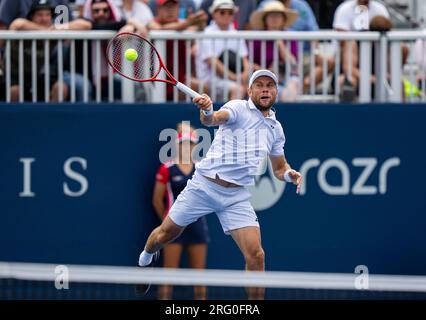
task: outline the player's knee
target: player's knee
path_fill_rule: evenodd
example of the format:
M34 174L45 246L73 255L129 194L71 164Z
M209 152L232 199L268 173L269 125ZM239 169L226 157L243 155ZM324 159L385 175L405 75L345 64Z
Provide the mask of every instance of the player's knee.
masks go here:
M265 259L265 255L264 251L260 246L259 248L252 250L246 257L247 263L250 265L256 265L263 264Z

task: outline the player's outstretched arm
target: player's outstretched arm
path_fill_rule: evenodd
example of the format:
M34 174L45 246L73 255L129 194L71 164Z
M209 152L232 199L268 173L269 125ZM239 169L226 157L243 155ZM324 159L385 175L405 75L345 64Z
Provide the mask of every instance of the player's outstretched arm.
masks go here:
M203 125L210 126L217 126L226 123L229 119L229 114L227 111L221 110L214 112L213 109L213 104L210 98L206 93L200 96L193 99L193 102L197 105L200 110L200 120Z
M297 186L296 193L299 193L302 182L302 175L291 167L284 156L278 156L276 157L270 156L270 158L274 174L277 179L295 184Z

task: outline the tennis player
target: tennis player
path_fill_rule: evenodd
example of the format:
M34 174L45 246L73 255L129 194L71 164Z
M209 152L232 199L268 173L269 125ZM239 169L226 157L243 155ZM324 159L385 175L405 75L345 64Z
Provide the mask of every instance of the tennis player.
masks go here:
M172 206L167 217L163 220L162 224L151 233L139 258L139 266L144 267L153 266L158 258L158 251L166 244L172 241L181 234L185 227L203 216L215 212L219 219L225 234L231 235L243 254L247 271L265 271L264 252L261 243L260 228L256 214L249 201L251 196L246 186L254 184L254 179L264 158L269 156L275 176L279 179L296 185L299 192L302 181L302 175L290 167L284 155L285 138L282 126L276 119L273 107L278 93L277 89L278 81L276 75L268 70L258 70L250 76L248 92L249 100L231 100L214 113L211 98L205 94L192 100L200 109L200 121L207 126L220 126L205 159L197 163L194 175ZM264 288L247 288L248 299L264 299ZM235 156L245 155L244 162L239 158L235 162ZM236 143L238 131L238 141L246 141L246 143Z

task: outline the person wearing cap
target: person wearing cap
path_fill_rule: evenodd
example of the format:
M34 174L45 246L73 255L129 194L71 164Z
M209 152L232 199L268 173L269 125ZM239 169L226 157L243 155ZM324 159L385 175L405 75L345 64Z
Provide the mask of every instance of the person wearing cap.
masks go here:
M374 17L379 15L389 18L390 15L385 5L379 1L373 0L349 0L340 4L337 8L334 14L333 25L333 29L341 32L368 31L370 22ZM339 77L339 82L342 84L347 83L346 87L350 90L356 92L360 77L359 60L359 49L357 43L354 41L345 40L340 42L341 50L341 69L344 74ZM344 96L345 87L341 89L341 95ZM348 53L352 50L352 54ZM348 73L352 70L352 74Z
M269 70L273 70L276 62L274 59L274 50L276 43L278 46L278 57L279 79L280 85L278 86L279 100L288 102L296 100L298 93L298 89L299 77L296 58L290 52L286 47L285 41L265 40L253 40L253 53L254 71L266 66ZM298 13L285 7L281 1L268 1L262 8L253 12L250 18L250 24L253 29L271 31L282 31L292 26L298 18ZM287 79L285 78L287 62L289 59L290 77ZM262 66L263 59L262 54L262 49L263 43L265 46L265 54L264 58L265 66Z
M179 13L180 8L179 6L180 0L156 0L157 8L157 14L154 21L160 25L152 25L152 29L173 30L181 31L185 30L196 31L200 31L204 29L207 20L207 16L204 11L200 10L194 13L190 13L186 18L180 18Z
M90 23L82 19L77 19L67 23L57 24L53 23L54 8L52 4L49 0L33 0L26 17L13 20L9 27L10 30L37 30L41 31L66 30L86 30L90 29ZM32 92L33 88L32 79L32 45L31 41L24 41L24 101L32 100L33 94L40 101L45 101L45 73L44 66L45 50L44 45L41 41L37 43L36 50L37 92ZM51 87L50 90L49 101L55 102L59 102L59 88L57 64L51 62L49 78ZM20 88L18 68L12 68L11 73L11 102L19 101L19 94ZM11 64L15 66L19 66L19 54L18 41L12 42ZM65 101L69 94L69 81L68 73L64 72L63 76L62 91L62 95ZM50 59L53 60L56 58L54 54L56 45L56 41L50 41ZM76 89L79 83L83 83L83 79L80 74L76 74Z
M249 201L251 194L245 187L255 184L255 178L261 171L263 162L269 157L275 177L280 180L295 184L299 192L302 181L302 175L291 168L284 155L285 136L282 125L276 118L273 106L276 100L278 79L270 70L262 69L253 73L249 79L248 100L231 100L221 107L218 111L214 111L212 101L206 93L192 100L200 108L200 122L207 126L219 126L209 150L204 158L197 163L194 175L172 206L162 224L151 233L140 256L138 265L142 267L152 266L158 256L158 252L164 245L177 237L188 225L201 217L214 212L219 219L225 234L232 236L243 254L247 271L265 271L264 251L261 244L260 226L255 212ZM264 288L247 288L248 299L264 299Z
M129 32L136 33L142 36L146 36L147 32L147 27L138 20L133 18L125 19L112 0L87 0L84 5L83 10L83 18L91 23L91 30L108 30L120 32ZM95 87L101 86L101 98L107 100L109 95L108 74L109 65L105 54L97 55L96 42L91 40L88 47L89 67L89 79ZM84 63L84 41L78 40L76 43L76 70L83 73ZM118 74L114 74L113 78L114 88L114 99L121 99L121 78ZM136 84L135 88L138 96L145 96L145 92L139 93L141 91L146 91L142 85ZM108 41L100 41L101 53L106 51ZM100 59L100 82L97 74L98 70L95 66Z
M9 27L13 20L20 18L26 18L34 1L32 0L0 0L0 29L5 29ZM72 13L69 6L69 0L49 0L50 5L54 8L58 6L64 6L68 9L66 13L69 21L73 20ZM43 0L40 2L44 2Z
M252 12L256 10L258 4L258 0L235 0L234 3L239 9L234 21L234 25L235 29L240 30L249 30L249 18ZM208 14L208 23L210 23L212 19L212 15L210 14L209 9L213 5L214 0L202 0L200 7L203 10Z
M241 39L216 39L209 38L203 39L198 42L196 57L196 66L197 78L203 82L208 84L212 93L215 89L216 95L214 98L218 97L223 100L234 99L244 95L248 78L249 67L248 54L248 50L245 41ZM209 25L204 31L206 34L219 31L230 32L234 32L235 30L233 23L235 15L238 9L232 0L215 0L209 10L213 19ZM237 61L240 60L240 70L237 70ZM238 82L238 71L240 71L240 82ZM225 59L228 55L228 60Z
M177 129L176 145L177 149L175 160L170 161L161 165L157 173L152 202L156 213L162 222L165 219L173 203L185 187L188 181L194 175L195 167L192 157L194 148L198 142L198 138L195 129L185 123L179 123ZM190 268L200 269L204 269L206 265L208 243L210 240L206 217L204 216L187 226L187 227L179 237L170 243L164 246L162 252L164 268L179 268L182 252L186 250L188 258L188 264ZM162 300L168 300L172 298L172 287L168 285L158 287L158 298ZM202 286L194 287L194 298L198 300L206 300L206 287Z
M179 7L179 18L181 19L185 19L187 18L189 14L193 14L197 11L197 7L194 1L195 0L180 0L178 1ZM147 3L155 16L158 12L158 8L159 2L158 0L141 0L139 1L143 1Z

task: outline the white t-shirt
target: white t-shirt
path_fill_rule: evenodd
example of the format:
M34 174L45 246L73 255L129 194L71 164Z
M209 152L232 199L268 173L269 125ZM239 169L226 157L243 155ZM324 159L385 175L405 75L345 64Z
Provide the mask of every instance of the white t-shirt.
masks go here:
M151 10L149 6L146 4L139 1L134 1L132 11L124 11L122 7L120 7L120 10L124 19L128 20L128 19L132 18L138 21L144 25L145 25L152 21L153 19L153 15Z
M337 8L334 16L333 25L333 29L341 29L347 31L360 31L361 29L365 30L369 29L368 25L362 28L358 25L362 24L359 20L365 12L361 13L358 8L359 8L358 1L356 0L351 0L343 3ZM370 0L368 7L368 23L376 16L384 16L389 18L389 13L385 6L379 2L372 0Z
M245 42L243 39L239 40L235 39L228 39L227 41L224 39L205 39L198 42L198 46L197 50L196 61L197 66L196 70L197 74L197 78L206 82L210 81L212 77L212 71L206 61L208 59L214 57L219 57L223 51L227 49L235 52L239 52L240 57L248 57L248 50ZM213 20L204 30L205 33L220 31L220 30L216 23ZM232 32L237 34L238 30L237 32L232 24L226 32ZM243 68L242 64L240 68Z
M263 160L269 156L284 156L285 135L281 123L275 119L275 112L271 110L268 117L264 117L262 113L258 110L251 100L247 100L232 100L225 104L220 110L226 110L229 114L229 119L226 124L221 125L217 131L211 146L204 159L195 165L198 173L207 177L214 178L218 175L220 179L243 186L254 185L254 180L255 176L261 174Z
M122 0L112 0L112 1L116 7L117 7L120 12L122 16L122 18L127 20L130 18L136 19L140 22L145 25L149 23L149 22L153 20L153 15L151 10L149 6L146 4L138 0L133 1L133 7L131 12L122 10ZM76 5L84 5L84 3L88 0L76 0Z

